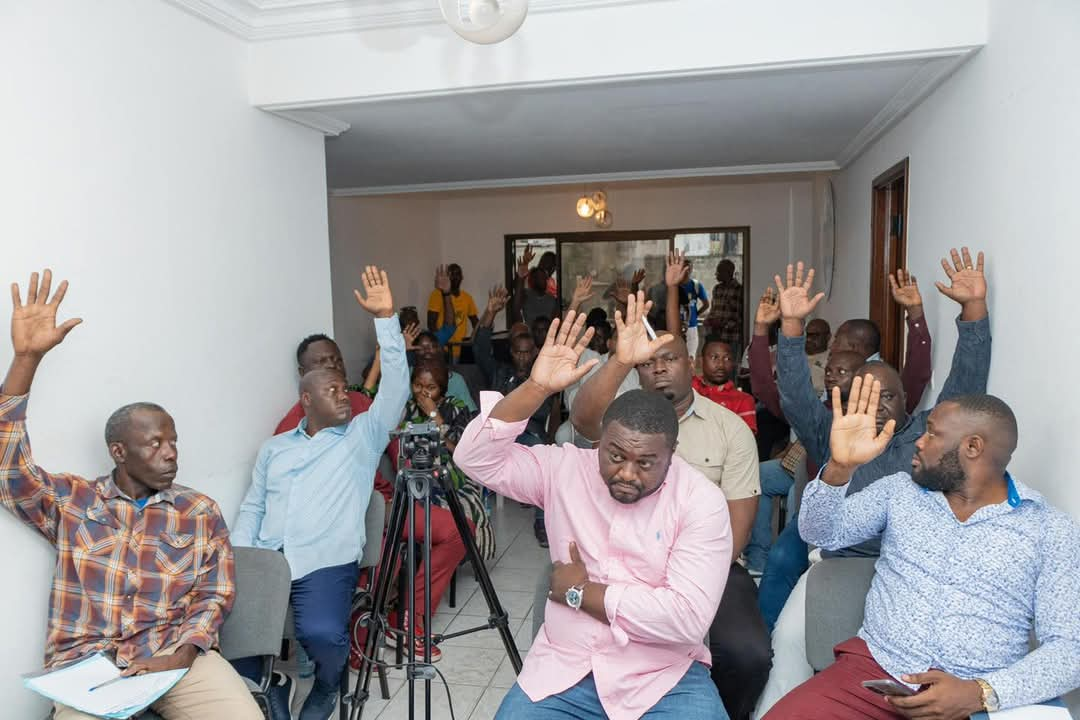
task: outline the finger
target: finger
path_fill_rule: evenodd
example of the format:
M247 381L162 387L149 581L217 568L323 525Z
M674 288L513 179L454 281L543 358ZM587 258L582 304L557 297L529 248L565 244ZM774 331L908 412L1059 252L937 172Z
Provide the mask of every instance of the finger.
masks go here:
M385 270L379 270L378 273L379 283L384 287L389 288L388 276Z
M847 413L849 415L857 414L858 406L858 398L862 384L862 378L856 374L849 391L849 397Z
M654 354L666 345L674 340L674 336L670 333L666 333L658 336L655 341L650 341L649 344L650 353Z
M595 328L589 327L580 336L574 347L574 351L577 356L580 357L595 334Z
M804 285L804 289L808 290L812 287L815 274L815 270L812 268L808 268L806 279Z
M778 295L783 292L784 288L780 275L774 275L774 280L778 291ZM789 268L790 271L790 265Z
M875 446L879 454L884 451L884 449L889 443L895 434L896 420L890 419L885 424L875 441L876 445Z
M878 382L878 390L880 394L880 383L868 372L864 378L862 390L859 401L860 414L868 414L870 401L873 396L874 384Z
M43 272L41 286L38 293L41 302L47 304L49 300L49 295L51 287L52 277L51 269L46 268Z
M363 308L367 309L368 307L367 301L359 291L359 290L354 289L354 295L357 301Z
M68 281L65 280L61 282L52 298L48 304L57 308L65 296L68 288Z
M962 256L965 268L974 268L969 248L965 246L962 249Z
M909 274L908 276L909 284L917 289L917 278L913 275Z
M583 562L580 553L576 544L576 542L571 541L569 544L569 549L570 557L574 565L575 564L583 564Z
M622 315L619 310L615 310L614 318L616 328L620 336L621 336L626 327L623 321Z
M792 264L788 264L787 268L786 277L786 285L781 287L781 291L782 290L787 287L791 287L794 282L794 268Z
M936 684L949 677L948 674L938 670L929 670L923 673L919 673L902 675L900 679L905 682L914 685L925 685Z
M550 325L544 342L543 347L548 347L558 342L558 335L559 329L562 324L559 318L554 318Z
M977 253L976 268L980 273L984 273L984 253L981 251Z
M958 252L955 248L950 250L950 254L956 271L961 271L964 269L963 264L963 260Z
M825 296L824 292L820 292L820 293L810 300L810 309L811 311L823 300Z
M831 396L834 422L838 421L839 419L843 417L843 409L842 405L841 392L839 386L834 386L832 390L832 394Z
M582 335L586 318L586 313L576 313L573 324L570 328L565 340L564 344L572 346L576 346ZM566 319L567 325L570 325L571 317L569 313Z
M893 293L898 292L899 288L897 278L890 274L888 277L890 286ZM899 270L897 274L899 276Z
M83 322L81 318L73 318L63 323L59 328L62 338L66 336L72 329Z
M935 282L936 288L943 294L948 297L953 298L954 296L950 287L947 286L940 282Z
M11 292L13 307L16 310L22 307L21 294L17 283L11 283Z
M38 293L38 273L34 271L31 275L30 282L28 287L27 304L33 304L36 302Z
M881 389L881 385L880 381L875 379L872 383L866 407L866 414L876 417L880 399Z
M948 278L951 279L955 273L951 265L949 264L947 259L943 258L941 261L941 265Z

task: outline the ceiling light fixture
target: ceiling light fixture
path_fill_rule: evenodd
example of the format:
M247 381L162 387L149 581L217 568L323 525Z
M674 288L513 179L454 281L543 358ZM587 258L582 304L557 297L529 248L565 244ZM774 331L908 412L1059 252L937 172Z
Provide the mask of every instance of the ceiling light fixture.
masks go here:
M493 44L505 40L515 33L523 23L528 11L528 0L439 0L440 9L447 24L461 37L471 42L479 44Z
M583 219L592 219L599 228L611 228L613 217L612 213L607 207L607 195L602 191L591 194L583 193L576 203L576 211L578 216Z

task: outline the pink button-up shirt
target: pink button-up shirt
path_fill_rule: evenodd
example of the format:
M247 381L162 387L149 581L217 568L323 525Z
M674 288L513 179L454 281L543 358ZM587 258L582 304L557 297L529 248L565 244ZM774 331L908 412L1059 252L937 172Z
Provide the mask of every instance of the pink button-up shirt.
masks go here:
M508 423L488 418L501 395L490 392L481 394L481 414L469 424L453 455L458 467L474 480L505 496L544 508L552 559L569 563L569 542L576 542L592 581L607 584L605 607L609 625L559 603L546 602L545 621L524 662L517 684L534 701L562 692L592 672L604 711L614 720L629 720L641 717L681 680L694 661L712 664L705 640L721 598L731 560L732 540L726 500L721 490L679 457L673 457L665 480L656 492L628 506L614 501L599 473L597 450L582 450L571 445L526 447L513 442L528 422Z

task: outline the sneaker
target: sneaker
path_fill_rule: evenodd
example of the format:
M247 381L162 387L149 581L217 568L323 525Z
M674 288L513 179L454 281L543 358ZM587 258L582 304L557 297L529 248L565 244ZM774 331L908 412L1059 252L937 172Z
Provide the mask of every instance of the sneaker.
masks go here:
M274 672L272 676L270 686L267 693L267 700L269 708L269 720L291 720L291 706L294 698L296 687L291 677L284 673Z
M549 543L546 528L543 520L534 521L534 534L541 548L549 548Z
M417 635L414 640L414 650L417 662L424 662L425 652L423 636ZM438 646L432 644L430 658L426 661L433 664L441 661L442 653Z
M336 707L338 696L338 689L337 685L325 686L316 680L300 711L299 720L328 720L333 714Z

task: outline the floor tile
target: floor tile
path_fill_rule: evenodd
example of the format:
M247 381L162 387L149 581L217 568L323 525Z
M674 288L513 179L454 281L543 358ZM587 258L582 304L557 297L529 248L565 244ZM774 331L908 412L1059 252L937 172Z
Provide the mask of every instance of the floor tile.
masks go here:
M498 709L507 691L505 688L495 687L488 687L480 698L469 720L493 720Z

